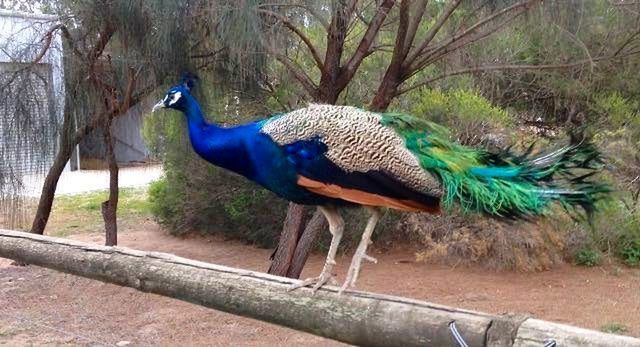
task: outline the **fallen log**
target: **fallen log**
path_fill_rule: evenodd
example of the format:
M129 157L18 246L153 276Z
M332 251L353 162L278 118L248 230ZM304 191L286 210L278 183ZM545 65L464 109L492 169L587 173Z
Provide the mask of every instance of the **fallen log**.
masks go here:
M639 339L600 332L518 316L499 316L438 305L416 300L357 291L351 291L339 296L335 287L325 287L314 294L307 288L291 291L286 288L296 280L196 261L169 254L90 244L71 240L0 229L0 257L49 268L67 273L170 297L234 314L252 318L352 344L371 346L456 346L451 327L451 322L469 346L543 346L548 340L555 340L558 346L607 346L640 347Z

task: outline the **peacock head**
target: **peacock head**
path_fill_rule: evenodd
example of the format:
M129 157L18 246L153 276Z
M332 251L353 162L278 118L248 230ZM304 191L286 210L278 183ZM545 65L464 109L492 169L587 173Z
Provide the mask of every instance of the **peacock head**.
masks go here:
M153 106L152 112L162 108L168 108L182 111L186 110L188 96L190 95L190 92L195 85L197 80L196 76L189 73L185 73L182 78L182 82L170 88L163 99Z

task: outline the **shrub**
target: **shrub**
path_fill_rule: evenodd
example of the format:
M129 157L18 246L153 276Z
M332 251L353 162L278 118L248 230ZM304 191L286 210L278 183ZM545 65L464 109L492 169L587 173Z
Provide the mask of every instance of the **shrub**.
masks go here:
M430 89L421 94L414 107L412 114L426 118L449 128L461 143L468 145L479 145L486 144L499 146L504 144L506 137L504 133L505 128L512 125L512 118L507 111L490 103L491 102L476 92L461 89L445 92L438 89Z
M601 262L601 258L599 254L595 250L588 248L583 248L576 252L574 256L574 260L577 265L579 265L591 267L599 265Z
M633 243L634 244L624 247L620 253L623 260L627 265L632 266L636 266L640 265L640 242L637 241Z

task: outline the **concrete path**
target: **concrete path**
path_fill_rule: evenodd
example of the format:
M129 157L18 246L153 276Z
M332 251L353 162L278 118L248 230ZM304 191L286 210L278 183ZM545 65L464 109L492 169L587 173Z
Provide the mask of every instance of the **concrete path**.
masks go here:
M107 190L109 187L109 174L108 170L82 170L78 171L64 172L61 176L57 186L56 195L66 195L79 194L94 191ZM119 187L121 188L146 186L151 182L158 179L162 176L162 165L154 165L152 166L145 166L120 168L119 173ZM44 175L31 175L24 178L25 188L24 192L26 196L39 197L44 179Z

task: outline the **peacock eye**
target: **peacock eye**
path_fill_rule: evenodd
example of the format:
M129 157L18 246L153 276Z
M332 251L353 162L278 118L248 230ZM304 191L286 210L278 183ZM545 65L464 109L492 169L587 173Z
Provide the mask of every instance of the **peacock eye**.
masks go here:
M181 95L181 93L179 92L174 92L176 93L172 94L169 102L169 105L173 105L174 104L180 99Z

